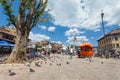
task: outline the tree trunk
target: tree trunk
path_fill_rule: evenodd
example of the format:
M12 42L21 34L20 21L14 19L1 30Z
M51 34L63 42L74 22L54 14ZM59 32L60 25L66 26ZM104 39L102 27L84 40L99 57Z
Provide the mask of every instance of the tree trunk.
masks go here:
M11 54L7 60L7 63L17 63L18 62L27 60L26 53L26 46L28 38L28 34L27 36L25 33L18 30L16 32L16 38L15 45L13 49Z

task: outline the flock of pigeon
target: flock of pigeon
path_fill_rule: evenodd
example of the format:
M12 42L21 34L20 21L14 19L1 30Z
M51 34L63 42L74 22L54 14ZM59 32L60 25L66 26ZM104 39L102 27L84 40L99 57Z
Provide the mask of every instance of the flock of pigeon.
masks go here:
M63 59L64 59L62 55L62 57L53 55L53 57L52 55L49 59L48 57L40 58L36 61L29 60L29 62L27 64L25 61L21 62L23 64L28 67L30 73L31 72L35 72L35 70L31 67L31 63L33 63L36 67L40 67L44 64L47 64L51 66L54 64L57 66L61 66L62 64ZM9 76L13 76L17 74L16 73L9 69L8 72L9 72ZM70 62L68 61L66 61L66 64L70 64Z

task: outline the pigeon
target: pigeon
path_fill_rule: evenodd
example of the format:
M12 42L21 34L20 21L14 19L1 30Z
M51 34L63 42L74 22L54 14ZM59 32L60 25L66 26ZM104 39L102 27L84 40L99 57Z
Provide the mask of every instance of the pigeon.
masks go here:
M31 65L29 63L25 65L29 67Z
M103 62L100 63L103 64Z
M11 71L10 69L9 72L9 76L13 76L17 74L16 73Z
M35 70L31 68L29 68L30 72L35 72Z
M60 64L57 64L57 66L61 66L61 62Z
M44 63L47 64L47 62Z
M61 66L61 63L58 65Z
M50 67L52 64L53 63L50 63Z
M69 64L69 62L66 62L66 64Z
M25 61L20 62L25 65Z
M35 62L35 66L40 67L42 66L38 63L40 62Z

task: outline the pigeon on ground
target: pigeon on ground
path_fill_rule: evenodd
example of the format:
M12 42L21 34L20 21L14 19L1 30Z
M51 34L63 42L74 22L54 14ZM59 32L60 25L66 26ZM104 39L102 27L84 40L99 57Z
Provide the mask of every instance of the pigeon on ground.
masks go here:
M35 66L40 67L42 66L38 63L40 62L35 62Z
M61 63L58 65L61 66Z
M25 61L20 62L25 65Z
M103 62L100 63L103 64Z
M30 66L29 62L28 64L25 65L29 67L30 67Z
M29 68L30 72L35 72L35 70L31 68Z
M60 63L58 64L57 65L57 66L61 66L61 63Z
M69 62L66 62L66 64L69 64Z
M13 76L17 74L16 73L11 71L10 69L9 72L9 76Z
M47 64L47 62L44 63Z
M50 67L52 64L53 63L50 63Z

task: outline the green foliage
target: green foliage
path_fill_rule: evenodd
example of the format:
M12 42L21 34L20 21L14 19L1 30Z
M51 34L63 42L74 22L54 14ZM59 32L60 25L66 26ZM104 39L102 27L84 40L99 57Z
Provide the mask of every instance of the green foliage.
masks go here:
M14 25L17 31L21 36L21 34L26 37L26 41L25 42L27 41L28 37L29 34L32 28L36 26L37 23L42 22L46 22L49 18L49 17L47 18L43 16L45 16L47 12L45 12L45 9L47 5L48 1L49 0L38 0L40 1L36 0L19 0L20 3L19 4L18 12L17 16L15 15L13 10L12 9L12 5L14 2L14 0L0 0L0 6L2 6L4 10L4 14L7 15L8 18L6 19L9 21L8 25L12 25L10 24ZM16 54L20 54L18 55L22 58L19 59L21 59L25 58L25 52L26 54L25 47L27 46L23 47L16 46L13 48L18 48L16 47L22 48L18 51L16 51ZM36 45L36 49L38 46L39 45ZM20 35L15 35L18 36ZM12 53L11 55L13 55Z
M26 5L26 9L30 9L31 1L32 0L27 0Z
M4 11L4 15L5 13L8 17L7 20L9 21L8 25L12 24L15 25L16 21L17 18L13 15L13 11L14 12L11 8L13 0L0 0L1 6L2 4Z
M35 44L35 49L37 52L38 45L39 44Z
M45 11L48 1L49 0L38 0L40 1L36 0L20 0L20 5L18 10L18 14L19 15L15 16L14 12L11 7L12 7L13 1L15 0L0 0L1 6L2 6L4 10L4 14L8 16L7 20L9 21L8 25L7 26L11 25L11 24L15 26L17 29L21 29L21 32L28 31L30 30L38 24L36 23L44 22L48 22L52 17L46 12ZM18 27L19 22L22 27L18 28L19 26ZM22 30L23 29L25 30Z

